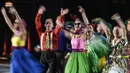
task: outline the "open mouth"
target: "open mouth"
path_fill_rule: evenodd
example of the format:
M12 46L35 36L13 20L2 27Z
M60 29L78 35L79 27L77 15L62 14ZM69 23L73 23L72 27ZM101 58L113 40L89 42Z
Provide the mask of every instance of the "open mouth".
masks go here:
M91 30L86 30L89 32L91 32Z

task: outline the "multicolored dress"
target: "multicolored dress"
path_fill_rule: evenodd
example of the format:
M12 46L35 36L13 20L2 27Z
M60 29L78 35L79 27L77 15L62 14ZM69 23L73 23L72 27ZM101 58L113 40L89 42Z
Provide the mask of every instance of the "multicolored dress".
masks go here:
M127 61L126 60L127 56L125 56L125 53L123 53L125 42L125 40L121 38L119 38L119 39L115 41L113 39L112 43L113 49L112 53L109 57L111 58L109 62L108 62L104 68L102 73L116 72L118 72L125 73L125 69L123 69L127 67Z
M13 36L11 40L12 42L12 47L13 47L11 60L10 65L10 73L43 73L44 67L44 65L40 64L40 62L24 48L25 44L26 41L21 39L21 37L19 36L14 36L14 38Z

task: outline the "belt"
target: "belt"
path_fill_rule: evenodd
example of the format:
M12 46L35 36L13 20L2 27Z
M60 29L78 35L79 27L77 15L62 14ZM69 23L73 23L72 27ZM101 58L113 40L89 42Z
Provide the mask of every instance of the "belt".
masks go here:
M84 49L72 49L73 52L84 52Z
M51 49L47 49L44 51L42 52L47 52L56 51Z
M12 49L23 49L25 47L23 46L12 46Z

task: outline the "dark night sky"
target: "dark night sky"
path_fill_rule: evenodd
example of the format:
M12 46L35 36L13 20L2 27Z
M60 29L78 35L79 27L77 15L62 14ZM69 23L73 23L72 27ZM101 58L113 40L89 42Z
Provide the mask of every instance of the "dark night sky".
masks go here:
M47 17L52 17L54 20L55 21L56 16L58 16L61 7L65 8L69 8L71 14L78 14L80 17L80 13L78 13L78 9L77 6L80 5L86 10L86 15L87 13L88 18L90 21L94 18L97 17L101 17L105 19L107 21L111 23L112 23L111 18L111 17L114 13L119 12L119 13L124 21L130 17L130 4L129 0L124 0L125 2L126 3L121 3L120 4L121 0L7 0L9 1L13 1L15 7L21 17L25 19L31 32L31 36L32 48L36 45L39 44L39 40L35 27L35 23L34 23L37 10L40 5L44 5L46 7L47 11L46 11L42 21L44 25L44 19ZM0 49L4 48L3 47L3 43L5 38L5 33L7 33L8 47L10 47L10 43L11 33L12 33L10 29L8 27L4 20L0 12L0 34L1 32L0 39ZM0 7L2 7L3 6L5 1L0 0ZM66 20L70 20L68 16L67 16ZM113 3L112 1L116 1L118 3Z

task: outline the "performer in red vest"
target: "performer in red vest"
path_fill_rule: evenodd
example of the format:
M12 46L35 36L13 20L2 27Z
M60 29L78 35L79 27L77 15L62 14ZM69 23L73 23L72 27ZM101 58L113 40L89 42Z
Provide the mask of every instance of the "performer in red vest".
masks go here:
M64 21L64 15L68 13L68 9L62 10L64 9L61 9L61 13L56 20L56 24L57 24L54 31L52 31L53 26L54 26L53 22L51 18L46 19L46 20L44 25L46 29L44 32L42 29L41 16L46 10L47 9L43 6L41 6L38 10L38 11L35 21L37 31L40 38L41 44L41 60L40 58L42 64L46 65L46 69L45 73L46 73L48 69L48 73L56 73L56 64L57 66L56 61L57 63L56 59L57 60L55 51L58 46L58 37L62 27L63 27Z

